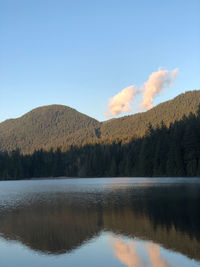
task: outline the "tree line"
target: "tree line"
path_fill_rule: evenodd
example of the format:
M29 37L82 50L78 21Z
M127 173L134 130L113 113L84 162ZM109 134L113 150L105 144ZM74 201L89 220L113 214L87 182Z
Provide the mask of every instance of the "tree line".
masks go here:
M200 176L200 107L196 114L190 113L188 117L184 116L181 120L171 123L168 128L164 123L154 129L150 124L144 137L138 138L134 138L128 143L124 143L120 140L116 140L110 143L90 144L80 147L72 146L66 151L61 147L47 151L41 149L36 151L30 155L21 154L19 149L9 152L0 152L0 179L2 180L31 178L36 177L57 177L61 176L70 177L116 177L120 176L137 177L170 176L178 177L183 176Z

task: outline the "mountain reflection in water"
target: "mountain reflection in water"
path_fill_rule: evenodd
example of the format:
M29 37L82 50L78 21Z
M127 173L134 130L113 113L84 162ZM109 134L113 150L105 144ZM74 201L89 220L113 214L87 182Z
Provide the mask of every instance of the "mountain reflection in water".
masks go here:
M15 182L2 183L0 191L0 235L7 240L17 240L33 250L46 254L59 255L74 250L92 238L99 235L103 232L111 233L109 241L115 256L120 262L130 267L135 266L145 266L145 258L152 266L166 267L170 266L167 260L163 258L160 252L160 245L165 248L182 254L198 261L200 260L200 183L156 183L139 183L129 182L115 185L115 179L109 181L108 185L103 187L102 182L91 183L88 178L85 186L81 185L83 180L77 180L77 185L70 184L70 180ZM138 252L135 240L142 240L146 242L143 248L144 259ZM121 236L130 240L126 243ZM23 187L23 183L27 184Z

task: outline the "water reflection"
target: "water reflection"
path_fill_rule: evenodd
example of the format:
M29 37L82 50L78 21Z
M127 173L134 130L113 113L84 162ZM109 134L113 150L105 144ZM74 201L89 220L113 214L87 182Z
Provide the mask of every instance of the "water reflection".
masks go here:
M147 249L149 253L150 257L150 261L153 267L169 267L170 265L161 255L160 251L160 247L159 246L155 244L150 244L152 245L149 245Z
M142 262L140 256L137 251L136 248L136 246L133 241L128 243L122 240L118 237L116 238L111 239L111 241L113 248L114 253L116 256L121 262L129 267L140 267Z
M68 181L62 182L60 186L58 180L55 188L51 182L45 181L43 185L45 188L39 192L36 187L30 189L32 185L30 182L29 187L30 193L26 190L22 191L22 184L16 188L9 191L9 186L7 185L6 189L2 186L0 194L0 230L1 236L8 240L15 240L19 241L30 248L41 253L56 255L65 253L75 249L86 243L89 240L105 231L110 232L117 236L110 238L110 243L116 256L120 262L130 267L135 266L148 266L144 261L146 260L152 266L166 267L170 266L167 260L163 258L160 252L160 244L167 249L181 253L191 258L198 260L200 259L200 216L199 212L200 196L200 183L192 184L157 184L153 183L146 186L136 186L132 182L128 186L116 187L109 181L110 185L105 188L97 184L87 187L80 187L72 191ZM143 248L143 256L141 256L135 242L135 238L142 240L151 240L152 242ZM118 237L122 235L129 237L132 241L128 243ZM7 199L4 194L7 189Z
M172 266L161 254L159 245L151 243L145 244L145 241L139 252L137 241L131 241L123 240L123 239L119 237L115 237L111 239L111 242L115 256L125 265L129 267L140 267L144 266L161 267L168 267Z

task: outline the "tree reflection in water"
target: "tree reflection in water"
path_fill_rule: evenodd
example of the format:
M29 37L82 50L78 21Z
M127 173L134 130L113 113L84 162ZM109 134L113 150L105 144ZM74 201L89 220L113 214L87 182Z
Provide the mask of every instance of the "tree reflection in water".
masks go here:
M179 252L191 258L198 260L200 259L200 216L199 212L200 198L200 186L192 185L164 185L156 186L152 185L146 186L109 188L108 190L93 190L89 191L79 190L77 192L63 189L61 193L48 192L37 194L33 192L31 194L21 197L21 201L0 207L0 229L1 235L6 239L18 240L30 248L46 254L60 254L69 252L85 243L90 239L98 235L103 231L109 231L116 235L122 235L134 239L131 243L126 244L124 241L117 237L112 238L110 241L115 254L120 261L130 267L135 266L141 266L143 260L138 253L134 240L136 238L143 240L152 240L151 244L145 247L145 252L148 256L152 266L169 267L168 262L161 256L159 244L168 249Z

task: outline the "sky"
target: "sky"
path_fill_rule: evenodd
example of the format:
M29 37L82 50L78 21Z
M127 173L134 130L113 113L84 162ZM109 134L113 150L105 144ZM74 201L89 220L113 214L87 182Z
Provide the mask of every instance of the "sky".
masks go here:
M166 1L154 0L103 0L99 1L91 0L0 0L0 121L21 116L32 109L43 105L58 104L66 105L101 121L145 110L160 103L173 98L179 94L191 90L200 89L200 0L170 0ZM163 76L159 83L155 80ZM158 87L152 87L152 82ZM122 95L126 103L121 100ZM148 95L148 100L143 98Z

